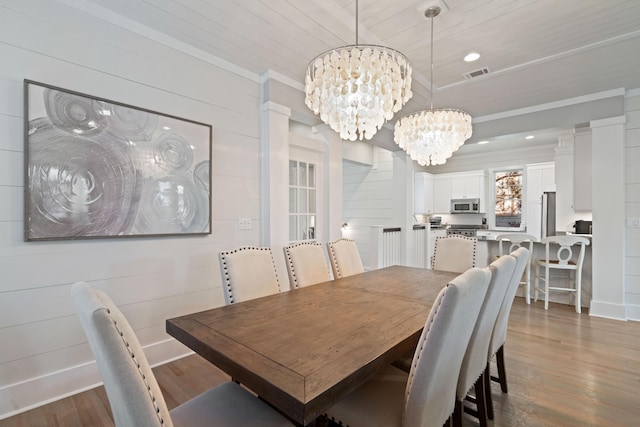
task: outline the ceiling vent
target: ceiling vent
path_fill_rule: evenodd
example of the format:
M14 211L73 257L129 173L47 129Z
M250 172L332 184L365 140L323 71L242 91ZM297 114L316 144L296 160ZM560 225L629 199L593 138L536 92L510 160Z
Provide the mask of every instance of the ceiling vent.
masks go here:
M490 73L490 70L486 67L466 73L463 74L464 78L468 80L471 79L479 77Z

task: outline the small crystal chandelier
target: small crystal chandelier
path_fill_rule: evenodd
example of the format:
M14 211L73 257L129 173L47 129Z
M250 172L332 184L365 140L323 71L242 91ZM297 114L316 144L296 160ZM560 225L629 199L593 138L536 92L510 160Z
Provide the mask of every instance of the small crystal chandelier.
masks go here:
M449 157L464 144L467 139L472 136L472 120L470 114L457 109L433 109L433 20L440 12L440 7L435 6L428 8L425 12L425 16L431 19L431 69L430 90L431 96L430 109L422 111L400 118L395 126L394 135L394 140L398 146L407 152L413 160L424 166L444 164Z
M396 50L375 45L358 45L358 1L356 0L356 44L330 50L319 55L309 63L305 78L305 104L344 139L352 141L365 139L369 140L383 125L386 120L390 120L412 96L411 87L411 68L406 57Z

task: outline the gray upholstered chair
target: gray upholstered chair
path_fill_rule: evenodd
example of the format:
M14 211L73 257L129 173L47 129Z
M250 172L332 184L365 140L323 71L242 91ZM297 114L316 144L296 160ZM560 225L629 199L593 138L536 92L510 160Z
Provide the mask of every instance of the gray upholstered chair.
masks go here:
M522 276L530 257L529 251L525 248L520 248L510 254L516 259L516 266L513 275L501 304L497 319L492 333L487 360L485 375L485 395L487 407L487 414L489 419L493 419L493 409L491 393L491 380L499 382L504 393L508 391L505 365L504 358L504 346L506 341L508 322L510 311ZM498 373L498 377L490 376L490 362L495 354Z
M329 269L326 263L322 244L314 241L305 241L286 246L283 248L290 281L292 288L297 288L324 282L331 280Z
M346 277L364 272L363 264L355 241L350 239L342 238L327 243L329 257L334 278L341 278Z
M457 235L442 237L437 237L435 243L432 268L436 270L461 273L471 268L476 266L477 239L474 237L469 237Z
M292 426L290 422L270 407L236 383L227 382L207 391L169 411L158 384L135 333L122 313L106 294L91 288L85 282L78 282L72 286L71 293L82 326L94 355L105 386L116 426L121 427L143 426L147 427L158 426L229 426L253 425L268 426Z
M586 246L591 243L586 237L566 235L567 236L549 236L542 239L542 241L545 245L545 259L537 259L534 265L535 269L535 301L538 301L538 293L541 292L545 295L545 310L548 310L549 296L549 291L566 291L574 294L576 312L581 314L581 302L582 268L586 250ZM569 287L550 286L550 282L552 278L550 275L550 270L556 270L567 271L569 274L568 279L569 283ZM576 262L572 260L574 245L579 249ZM545 284L544 288L540 288L539 282L543 280ZM550 248L552 245L558 249L553 253Z
M278 293L281 291L276 268L271 249L267 247L242 247L234 250L219 252L220 269L226 304L245 301Z
M390 366L372 379L348 395L327 411L328 417L351 427L436 426L442 426L454 411L456 387L462 361L480 309L479 301L484 300L491 274L488 269L474 268L453 279L450 284L444 287L434 302L418 343L409 374Z
M505 255L513 252L520 247L526 247L529 251L529 258L525 270L524 280L521 279L520 286L524 286L526 303L530 305L531 283L531 258L533 254L533 247L534 243L539 241L537 237L532 235L521 233L507 233L496 236L496 241L498 241L499 256Z
M507 255L499 258L487 267L491 272L491 280L487 292L481 305L481 309L462 362L456 393L456 402L454 426L461 426L465 399L469 391L474 387L475 395L476 411L469 411L478 417L481 427L485 427L487 423L486 405L484 394L484 375L488 361L488 351L492 334L501 305L512 279L516 264L515 258Z

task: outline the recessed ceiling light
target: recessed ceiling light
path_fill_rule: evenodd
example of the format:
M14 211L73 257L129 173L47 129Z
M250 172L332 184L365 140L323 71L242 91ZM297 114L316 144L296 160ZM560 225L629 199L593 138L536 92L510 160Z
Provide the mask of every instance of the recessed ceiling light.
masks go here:
M491 141L485 140L477 142L477 144L486 144L490 142Z
M471 62L475 61L480 58L480 54L475 52L473 52L468 54L464 57L464 61L467 62Z
M529 135L525 137L526 140L530 140L535 138L535 136L533 135Z

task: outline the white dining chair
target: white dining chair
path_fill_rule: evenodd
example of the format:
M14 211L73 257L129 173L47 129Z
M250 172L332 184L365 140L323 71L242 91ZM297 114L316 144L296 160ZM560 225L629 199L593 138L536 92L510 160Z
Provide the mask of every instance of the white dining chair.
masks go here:
M461 273L471 268L476 266L477 242L477 238L458 235L453 235L444 237L437 237L435 243L432 267L435 270L454 272Z
M520 282L520 286L524 286L526 303L530 305L531 293L531 261L533 254L534 243L540 240L535 236L523 233L506 233L496 236L496 240L498 243L498 255L502 256L513 252L520 247L526 247L529 251L529 257L523 278Z
M135 333L125 317L107 294L91 288L84 281L72 285L71 293L80 321L92 350L105 387L116 427L144 426L148 427L197 426L262 426L269 427L292 426L290 422L265 403L234 382L226 382L207 391L169 411L158 383Z
M521 247L510 254L516 261L516 265L514 271L503 300L500 305L500 308L491 337L487 358L487 362L485 374L485 396L487 408L487 415L489 419L493 419L493 410L491 390L491 381L499 382L503 393L508 393L506 370L504 358L504 347L506 342L507 334L508 321L512 305L523 273L529 260L530 256L528 249ZM490 369L490 363L495 355L497 368L497 376L491 376Z
M478 302L484 298L491 275L488 269L473 268L458 276L442 289L432 306L417 346L409 374L390 365L369 381L342 399L327 411L328 418L352 427L441 426L453 415L457 381L462 361L480 309Z
M281 291L276 268L271 249L267 247L242 247L234 250L219 252L219 259L221 276L226 304L245 301L274 294Z
M336 279L350 276L356 274L364 273L364 267L355 241L351 239L340 238L338 239L327 243L328 252L333 275Z
M543 292L545 299L545 310L548 310L550 291L562 291L571 293L574 297L575 309L577 313L581 313L581 303L582 271L586 248L591 243L588 239L584 237L569 235L564 236L549 236L542 239L542 243L545 244L545 258L536 260L535 264L535 296L534 301L538 301L538 294ZM569 282L567 286L549 286L552 279L558 280L564 278L554 277L550 275L551 270L565 271L569 273L565 279ZM573 246L577 246L579 251L575 261L571 260L573 259ZM539 286L539 281L544 281L544 289ZM551 250L552 245L555 250Z
M470 400L476 404L476 410L470 412L478 417L480 427L485 427L487 423L487 411L484 393L484 376L488 359L488 352L492 334L501 305L512 279L516 264L516 258L507 255L499 258L487 267L491 272L491 279L487 292L481 305L480 311L468 344L462 363L457 386L454 426L461 426L465 400ZM473 388L475 392L475 399L466 399L469 391Z
M322 243L312 241L303 241L283 247L289 278L292 288L297 288L324 282L331 280L329 269L326 262Z

